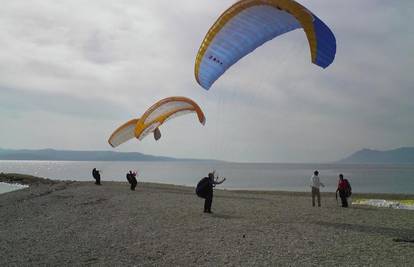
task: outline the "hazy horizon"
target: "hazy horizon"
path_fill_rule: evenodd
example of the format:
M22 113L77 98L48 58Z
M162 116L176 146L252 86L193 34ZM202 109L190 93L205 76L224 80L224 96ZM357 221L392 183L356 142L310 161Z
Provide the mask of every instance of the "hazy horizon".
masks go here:
M318 16L332 29L337 41L337 53L334 63L325 70L311 64L308 44L303 30L297 30L268 42L230 68L207 92L196 83L194 76L194 59L204 36L217 17L235 1L231 0L196 1L180 0L171 5L170 1L124 1L95 0L87 1L16 0L3 3L0 13L0 45L0 147L15 149L40 149L48 147L66 150L101 150L140 153L181 158L199 158L241 162L325 162L341 159L362 148L384 150L414 145L414 92L413 88L414 52L414 2L374 0L360 1L298 1ZM157 100L174 95L186 96L196 101L204 111L207 121L205 127L201 126L193 114L181 117L162 126L163 137L157 142L147 137L141 142L133 140L113 150L106 142L112 131L127 120L138 117Z

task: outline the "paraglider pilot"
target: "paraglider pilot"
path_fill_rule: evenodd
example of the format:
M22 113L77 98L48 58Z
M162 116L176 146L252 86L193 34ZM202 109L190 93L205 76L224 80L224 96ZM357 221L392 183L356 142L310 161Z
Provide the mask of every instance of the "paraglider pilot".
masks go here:
M320 187L325 187L323 183L320 182L319 173L316 169L314 172L314 173L311 178L312 199L312 206L315 207L315 198L317 198L318 203L318 207L321 207L321 200Z
M218 181L219 177L214 177L215 170L214 172L209 173L208 176L199 181L196 188L196 192L197 196L198 196L205 199L204 208L204 212L207 213L212 213L211 210L212 203L213 197L213 188L218 184L224 183L223 182L227 179L222 177L222 181Z
M137 178L136 180L137 172L133 172L130 170L126 175L126 177L130 185L130 189L133 191L134 191L137 184Z
M95 184L97 185L101 185L100 180L101 179L100 175L100 171L95 168L92 171L92 175L95 180L96 180Z
M342 207L348 207L348 202L347 198L351 196L352 192L352 190L349 181L346 179L344 179L343 174L339 174L339 178L338 185L336 192L336 198L338 193L338 191L341 199L342 205Z

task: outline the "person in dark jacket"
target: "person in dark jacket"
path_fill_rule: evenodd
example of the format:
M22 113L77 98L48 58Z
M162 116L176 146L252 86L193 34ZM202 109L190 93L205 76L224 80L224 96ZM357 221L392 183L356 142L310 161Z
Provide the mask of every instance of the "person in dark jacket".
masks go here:
M198 196L205 199L204 208L204 212L207 213L212 213L211 209L213 197L213 188L218 184L224 183L223 182L227 179L222 177L222 181L218 181L219 177L214 178L214 175L215 171L208 174L208 177L204 177L197 185L196 190L197 197Z
M130 184L130 188L133 192L134 191L137 184L137 178L136 180L137 172L132 172L131 170L127 173L126 177L128 181Z
M100 171L95 168L92 171L92 175L95 180L96 180L95 184L97 185L101 185L100 181L101 179L100 175Z
M339 191L339 197L340 195L342 207L348 207L348 203L347 198L351 196L352 192L352 190L349 181L346 179L344 179L343 174L339 174L339 178L338 185L336 192L336 195Z

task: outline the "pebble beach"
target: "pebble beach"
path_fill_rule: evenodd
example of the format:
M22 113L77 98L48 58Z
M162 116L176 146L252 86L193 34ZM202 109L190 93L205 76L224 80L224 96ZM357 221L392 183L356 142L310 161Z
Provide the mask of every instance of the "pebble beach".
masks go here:
M31 185L26 189L0 194L0 266L34 266L41 265L62 266L66 265L117 266L359 266L414 266L414 211L360 206L353 206L347 209L339 207L333 193L322 193L322 208L312 207L310 193L296 192L271 192L214 190L213 214L202 213L204 200L194 195L194 188L161 184L139 183L135 192L130 190L126 182L104 182L99 187L92 182L56 181L16 175L3 175L1 182L17 182ZM408 195L395 196L391 198L414 198Z

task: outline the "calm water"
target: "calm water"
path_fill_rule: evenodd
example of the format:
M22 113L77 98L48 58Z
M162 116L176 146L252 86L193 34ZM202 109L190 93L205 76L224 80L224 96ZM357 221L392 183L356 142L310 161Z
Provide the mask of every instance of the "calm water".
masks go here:
M0 194L17 190L26 188L29 186L17 184L12 184L4 183L0 182Z
M13 173L21 173L62 180L92 181L91 170L95 167L102 170L102 181L126 181L125 174L129 169L138 170L140 181L193 186L211 170L216 169L219 175L227 178L227 181L219 187L230 189L305 191L309 191L309 180L313 170L319 169L321 180L326 186L322 191L332 191L336 190L337 177L339 173L343 173L350 181L354 192L393 193L414 193L414 164L400 165L363 165L313 164L285 164L263 163L217 163L195 162L84 162L62 161L0 161L0 172Z

